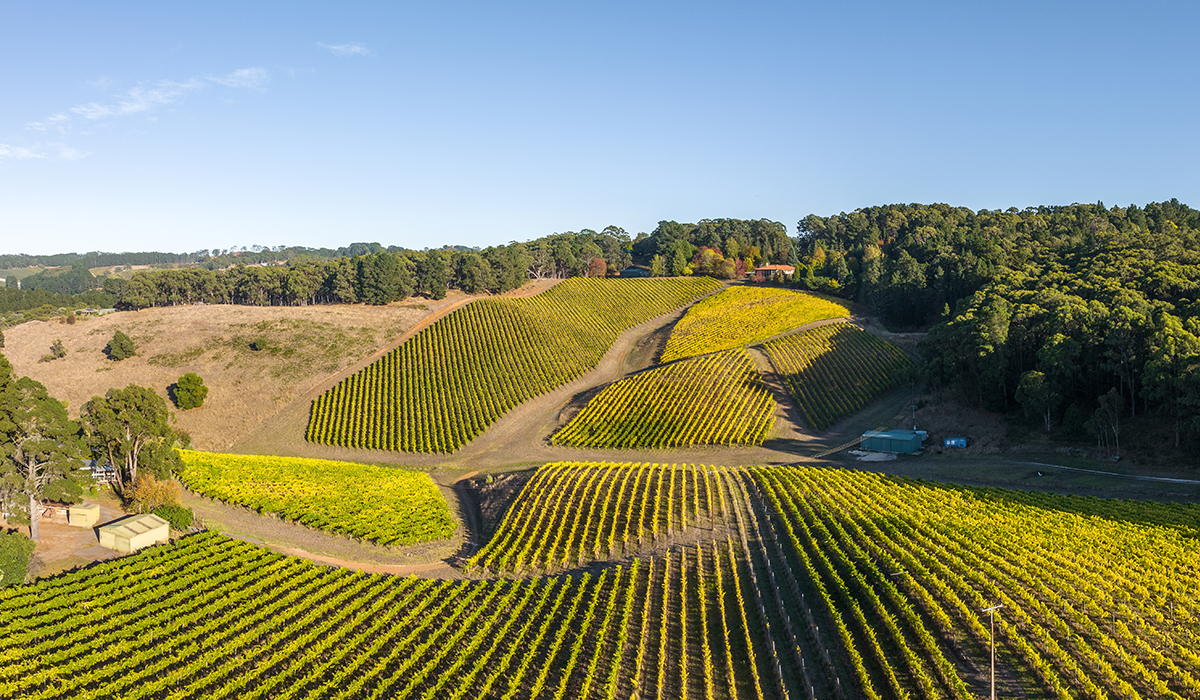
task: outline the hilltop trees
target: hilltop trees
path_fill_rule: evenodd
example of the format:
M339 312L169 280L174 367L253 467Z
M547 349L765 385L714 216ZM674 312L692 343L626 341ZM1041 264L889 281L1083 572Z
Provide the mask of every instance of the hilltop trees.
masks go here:
M132 384L123 389L111 389L102 397L94 397L82 406L80 416L87 442L95 453L105 456L116 472L118 490L125 496L137 480L140 470L162 477L177 470L179 459L172 448L176 438L165 401L151 389Z
M28 377L15 378L8 360L0 356L0 480L6 491L22 493L28 500L31 539L40 540L39 530L38 503L47 496L60 500L73 501L81 492L80 483L84 478L79 470L82 447L77 437L78 425L68 419L65 406L59 401L49 396L44 386Z

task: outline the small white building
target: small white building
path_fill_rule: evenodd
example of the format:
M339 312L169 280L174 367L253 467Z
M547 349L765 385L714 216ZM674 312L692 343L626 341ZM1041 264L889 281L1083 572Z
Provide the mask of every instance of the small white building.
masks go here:
M169 523L155 514L132 515L99 527L99 545L123 553L132 553L151 545L169 541Z

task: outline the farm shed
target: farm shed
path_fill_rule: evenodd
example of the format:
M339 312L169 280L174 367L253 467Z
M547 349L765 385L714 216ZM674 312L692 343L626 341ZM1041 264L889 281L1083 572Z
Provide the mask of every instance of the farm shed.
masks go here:
M169 540L169 522L153 514L144 514L126 517L103 526L99 528L99 542L101 546L123 553L132 553L148 546Z
M68 517L68 524L72 526L85 528L92 527L98 524L101 513L99 504L93 503L83 503L70 506Z
M922 437L917 431L909 430L891 430L887 431L868 431L862 435L860 442L861 449L883 452L910 454L920 450L922 445Z

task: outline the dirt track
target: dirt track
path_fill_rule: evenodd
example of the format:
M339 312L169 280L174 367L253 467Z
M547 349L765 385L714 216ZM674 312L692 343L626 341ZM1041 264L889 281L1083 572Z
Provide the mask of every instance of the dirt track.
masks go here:
M553 461L636 461L666 463L695 463L731 466L751 464L785 464L799 462L860 435L865 429L894 424L908 404L907 393L893 392L817 437L806 431L795 403L760 349L750 351L779 405L771 437L760 447L706 447L659 449L615 449L599 450L551 446L546 439L564 420L566 412L579 409L587 398L609 383L655 365L672 327L687 309L677 309L622 332L594 369L565 385L515 407L460 451L449 455L404 453L354 449L308 443L304 439L310 402L323 391L389 352L388 348L363 359L308 391L252 434L235 444L229 451L247 454L275 454L427 468L444 489L469 537L481 531L476 508L459 482L479 472L497 472L534 466ZM346 538L301 528L261 530L257 513L232 518L228 509L243 510L221 504L229 529L269 543L278 551L305 556L316 561L368 570L452 577L458 571L443 562L424 561L405 564ZM396 343L402 342L470 300L465 299L437 310L412 327ZM531 296L552 287L554 279L525 286L511 296ZM479 545L472 538L450 548L462 552ZM844 317L814 322L792 332L848 319Z

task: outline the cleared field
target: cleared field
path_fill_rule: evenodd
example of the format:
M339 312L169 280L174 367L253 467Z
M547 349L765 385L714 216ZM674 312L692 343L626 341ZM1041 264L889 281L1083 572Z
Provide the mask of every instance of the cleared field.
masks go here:
M795 399L809 424L816 430L822 430L841 418L861 408L877 395L901 382L912 363L901 349L849 323L836 323L815 328L768 342L764 347L772 363Z
M661 359L664 363L680 359L754 344L812 322L849 315L849 308L844 303L831 301L806 293L773 288L737 286L694 304L674 328Z
M757 445L762 443L774 422L773 413L777 405L764 386L752 360L743 350L738 349L662 366L614 383L590 400L583 410L550 439L552 444L602 448L625 447L669 447L699 445Z
M185 467L179 477L189 490L205 496L271 513L316 528L340 533L386 545L405 545L450 538L456 526L444 497L427 473L355 463L303 458L222 454L182 450L180 454Z
M516 405L566 383L595 366L622 331L718 289L720 283L708 278L623 280L572 278L535 297L521 299L491 298L476 301L445 316L378 361L321 395L313 404L306 438L313 442L349 447L414 452L451 452L464 445Z

